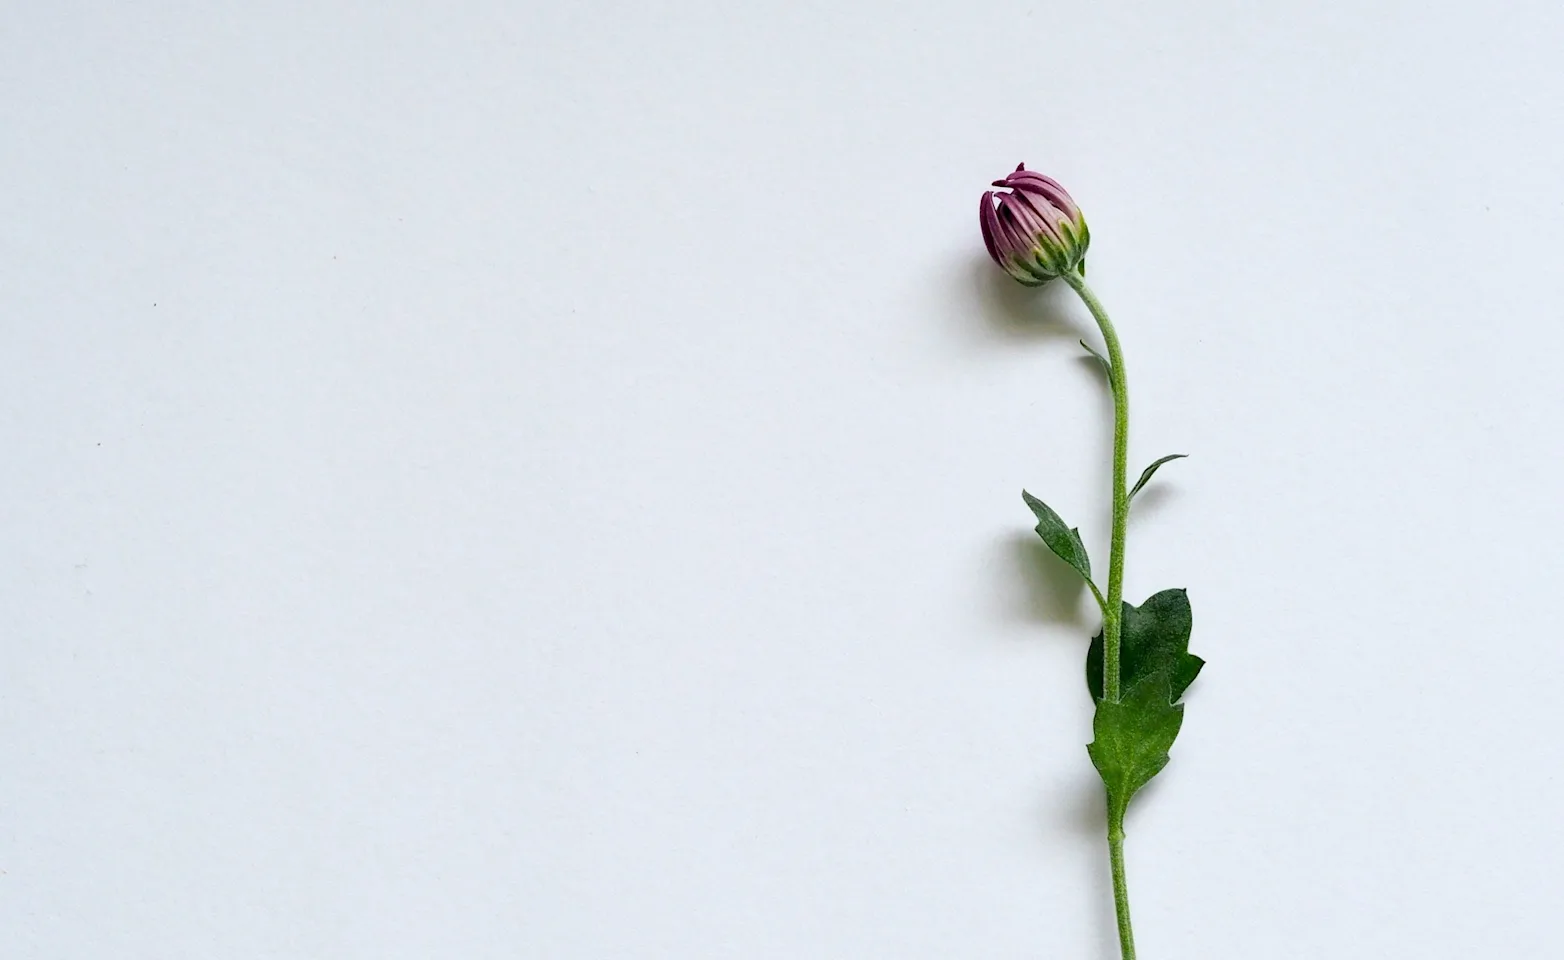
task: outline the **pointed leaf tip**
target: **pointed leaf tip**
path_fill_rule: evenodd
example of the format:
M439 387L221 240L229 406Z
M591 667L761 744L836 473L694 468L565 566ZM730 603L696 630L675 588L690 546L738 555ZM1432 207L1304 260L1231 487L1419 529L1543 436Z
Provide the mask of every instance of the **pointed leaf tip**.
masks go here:
M1188 455L1180 454L1174 454L1162 457L1150 464L1143 472L1139 479L1129 491L1128 498L1132 498L1150 481L1161 465L1176 459L1187 458Z
M1023 489L1023 499L1038 521L1035 531L1054 554L1073 568L1090 584L1092 579L1089 559L1078 529L1068 527L1057 513L1040 500Z

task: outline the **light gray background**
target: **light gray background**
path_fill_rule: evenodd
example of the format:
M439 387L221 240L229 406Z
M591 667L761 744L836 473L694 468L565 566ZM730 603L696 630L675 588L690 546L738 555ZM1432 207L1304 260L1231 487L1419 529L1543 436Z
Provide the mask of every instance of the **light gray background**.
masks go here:
M1559 444L1564 139L1559 4L952 3L772 3L12 4L0 44L0 631L0 921L7 957L71 960L258 958L1090 958L1115 955L1081 665L1090 604L1032 540L1022 485L1056 505L1105 563L1108 399L1075 342L1089 322L1065 290L1023 291L985 261L974 217L979 191L1021 159L1062 179L1085 207L1095 237L1090 272L1127 343L1135 465L1180 451L1132 519L1128 595L1187 585L1206 671L1171 766L1130 820L1129 871L1145 959L1552 956L1562 864Z

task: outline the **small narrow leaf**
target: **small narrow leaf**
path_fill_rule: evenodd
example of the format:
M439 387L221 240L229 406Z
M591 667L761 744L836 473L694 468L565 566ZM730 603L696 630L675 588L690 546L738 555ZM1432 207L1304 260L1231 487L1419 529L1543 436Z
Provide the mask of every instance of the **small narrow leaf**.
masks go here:
M1091 584L1091 573L1088 555L1077 529L1067 527L1063 520L1048 506L1023 490L1023 498L1038 520L1036 531L1043 541L1055 555L1075 569L1087 582Z
M1083 339L1079 341L1083 349L1098 361L1111 382L1113 374L1111 362Z
M1145 469L1139 479L1129 491L1128 498L1133 498L1151 479L1161 465L1173 460L1188 457L1183 454L1166 455L1155 461Z
M1122 691L1158 674L1164 677L1169 701L1176 703L1198 675L1204 664L1203 659L1187 652L1192 626L1192 616L1186 590L1170 589L1155 594L1138 607L1125 602L1122 608L1120 652L1120 686ZM1104 692L1103 659L1103 636L1100 632L1091 640L1086 659L1086 677L1090 694L1094 700L1101 700Z

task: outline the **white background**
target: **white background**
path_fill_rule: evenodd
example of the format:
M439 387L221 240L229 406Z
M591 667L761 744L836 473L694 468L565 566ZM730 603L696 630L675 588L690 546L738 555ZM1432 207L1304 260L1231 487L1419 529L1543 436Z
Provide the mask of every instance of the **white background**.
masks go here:
M1027 292L986 262L975 221L979 191L1022 159L1066 183L1092 224L1091 278L1121 328L1133 401L1132 468L1177 451L1131 521L1128 598L1188 586L1204 673L1171 765L1130 815L1129 877L1145 960L1554 956L1564 865L1559 584L1564 108L1558 3L1390 3L523 2L14 4L0 36L0 921L8 959L517 958L1087 958L1116 957L1082 665L1091 604L1031 535L1023 484L1079 525L1105 568L1109 400L1075 340L1093 333L1067 289Z

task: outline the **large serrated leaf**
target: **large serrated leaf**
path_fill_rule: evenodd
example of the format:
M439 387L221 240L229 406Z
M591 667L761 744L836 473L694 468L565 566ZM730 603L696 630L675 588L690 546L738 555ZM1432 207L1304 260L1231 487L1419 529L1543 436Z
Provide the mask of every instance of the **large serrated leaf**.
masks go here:
M1058 515L1042 501L1023 490L1023 498L1038 520L1036 532L1053 553L1077 571L1089 584L1092 580L1089 559L1077 529L1068 527Z
M1127 498L1132 498L1150 481L1161 465L1170 461L1188 457L1184 454L1174 454L1162 457L1155 461L1146 468L1138 480L1130 490Z
M1158 673L1166 677L1168 702L1176 703L1199 673L1204 664L1203 659L1187 652L1192 626L1192 615L1186 591L1182 589L1169 589L1155 594L1138 607L1125 602L1122 607L1120 658L1120 689L1125 690ZM1101 701L1103 695L1103 637L1100 632L1092 641L1087 654L1086 677L1092 699Z
M1093 726L1094 738L1087 751L1107 788L1110 819L1121 826L1124 814L1133 795L1161 771L1169 761L1169 751L1181 728L1184 706L1168 702L1165 677L1151 676L1129 688L1120 701L1098 700Z

